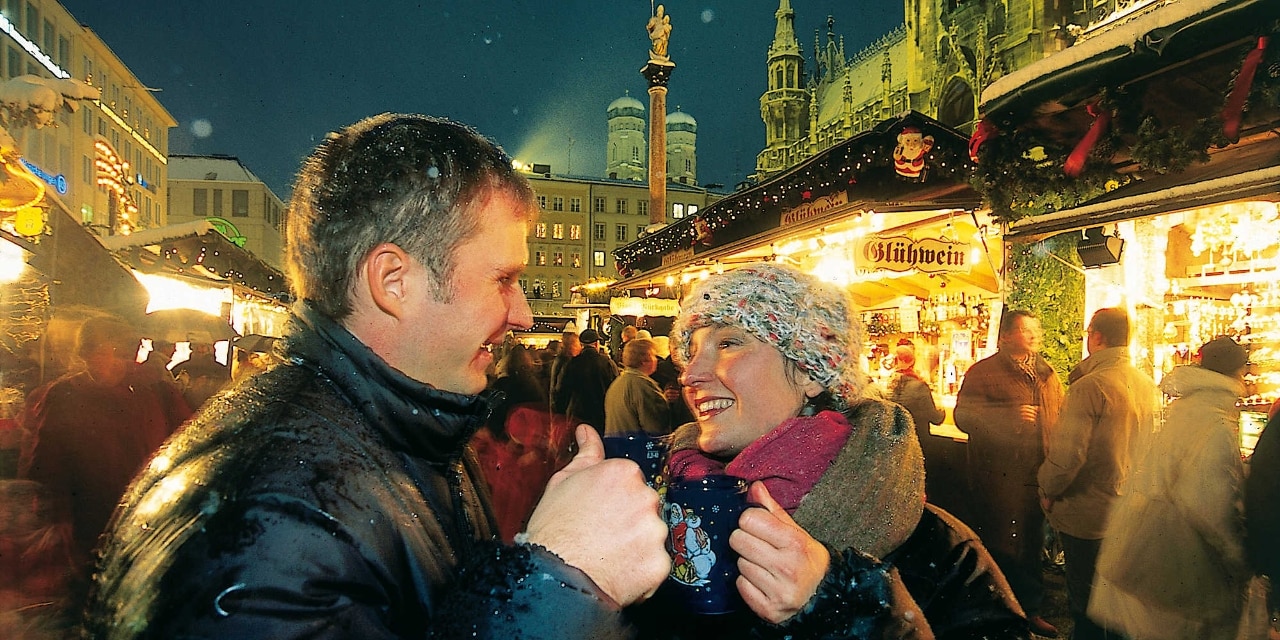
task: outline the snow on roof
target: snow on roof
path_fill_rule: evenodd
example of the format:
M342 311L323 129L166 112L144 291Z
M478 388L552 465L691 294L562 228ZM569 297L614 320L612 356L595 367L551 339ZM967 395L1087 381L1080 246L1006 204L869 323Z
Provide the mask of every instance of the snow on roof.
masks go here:
M611 111L622 108L631 108L643 111L645 108L644 104L635 98L628 95L624 95L610 103L605 111Z
M213 180L235 182L263 182L241 163L239 159L231 156L169 155L168 174L169 180Z
M985 105L1014 91L1038 78L1063 71L1112 50L1127 48L1132 51L1144 42L1147 35L1156 30L1179 22L1237 0L1168 0L1158 7L1132 20L1118 24L1108 30L1000 78L982 92L980 104Z
M109 250L114 251L129 247L161 244L168 241L204 234L217 229L207 220L197 220L188 222L137 231L127 235L114 235L97 238Z

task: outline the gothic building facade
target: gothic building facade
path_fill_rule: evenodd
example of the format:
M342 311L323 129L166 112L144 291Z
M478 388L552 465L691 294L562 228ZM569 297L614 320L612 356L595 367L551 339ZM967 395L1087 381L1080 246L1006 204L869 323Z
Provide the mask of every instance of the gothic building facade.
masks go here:
M813 68L809 67L795 30L795 13L789 0L779 0L774 37L767 56L768 88L761 97L761 115L765 125L765 146L757 157L755 180L760 180L782 171L907 109L923 113L965 133L971 131L978 117L978 101L983 89L1002 75L1037 60L1061 47L1067 21L1074 13L1068 3L1046 3L1033 0L904 0L905 22L852 56L846 53L843 36L837 37L835 21L828 18L826 35L815 34Z

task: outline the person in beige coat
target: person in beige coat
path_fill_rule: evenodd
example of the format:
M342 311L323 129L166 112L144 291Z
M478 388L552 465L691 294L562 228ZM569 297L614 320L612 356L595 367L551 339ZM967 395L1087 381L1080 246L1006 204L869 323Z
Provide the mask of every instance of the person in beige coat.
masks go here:
M1107 518L1135 461L1139 446L1149 437L1159 396L1152 378L1131 365L1129 356L1130 322L1124 309L1106 308L1098 310L1089 322L1086 345L1089 356L1075 367L1069 376L1069 385L1056 428L1049 435L1045 461L1038 470L1041 503L1051 525L1059 534L1064 555L1069 608L1074 621L1072 640L1103 639L1106 632L1086 616L1097 556L1105 530Z
M1160 382L1161 391L1175 398L1165 411L1166 421L1149 446L1126 492L1113 511L1099 554L1096 578L1087 613L1094 620L1135 640L1150 638L1200 640L1235 638L1250 572L1245 562L1243 516L1240 502L1243 470L1235 428L1238 418L1237 399L1244 393L1243 374L1247 358L1244 348L1225 336L1207 342L1201 349L1201 365L1177 367Z

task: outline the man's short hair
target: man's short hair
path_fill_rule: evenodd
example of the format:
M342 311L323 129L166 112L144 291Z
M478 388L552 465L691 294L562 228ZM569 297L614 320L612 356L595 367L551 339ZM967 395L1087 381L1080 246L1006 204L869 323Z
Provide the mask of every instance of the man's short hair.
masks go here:
M656 346L653 340L642 338L634 338L626 343L623 348L622 357L622 363L624 367L635 368L640 368L646 363L651 356L655 355Z
M638 329L633 325L626 325L622 328L620 336L623 341L629 341L636 338L638 334Z
M530 217L535 211L532 189L526 179L513 169L510 159L497 145L460 123L420 115L382 114L356 123L326 137L303 165L289 205L286 256L294 297L311 302L320 313L339 321L351 313L351 294L360 266L373 248L383 243L394 243L423 264L440 287L435 295L442 300L449 300L455 249L478 230L478 210L492 193L505 192L526 207L518 214Z
M1034 313L1028 310L1017 309L1004 311L1001 317L998 336L1003 337L1009 335L1017 325L1018 319L1022 318L1039 319Z
M1089 331L1098 333L1102 338L1105 345L1109 347L1125 346L1129 344L1130 336L1130 322L1126 310L1118 308L1103 308L1095 312L1090 321L1088 327Z

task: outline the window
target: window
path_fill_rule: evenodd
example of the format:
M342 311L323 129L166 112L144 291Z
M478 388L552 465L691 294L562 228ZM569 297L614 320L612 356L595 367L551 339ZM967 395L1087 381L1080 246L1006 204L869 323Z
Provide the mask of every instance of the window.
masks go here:
M557 196L553 198L553 211L564 211L564 198L561 196Z
M638 147L632 147L632 162L640 162L640 156Z
M687 212L689 216L695 215L700 210L696 204L689 204L687 208Z
M18 51L12 47L6 46L7 64L7 76L11 78L22 75L22 60Z
M535 264L538 266L546 266L546 253L543 251L535 251Z
M628 238L628 226L624 224L617 224L615 232L615 240L618 242L626 242Z
M636 226L636 237L639 238L643 233L646 227L646 225L641 224Z
M249 213L249 192L246 190L232 190L232 210L231 212L233 217L248 217Z
M672 218L679 219L685 217L685 208L684 204L680 203L672 203Z
M564 239L564 224L560 223L554 223L553 228L552 237L555 239Z
M571 266L574 268L581 268L582 265L581 254L577 252L571 253Z
M617 198L615 205L615 213L620 214L626 214L628 209L627 203L627 199Z
M576 224L572 224L569 228L569 240L581 240L581 225Z
M528 282L527 278L521 278L518 280L521 290L527 295L528 293Z
M553 266L564 266L564 255L562 251L556 251L553 255Z
M535 224L535 237L540 238L546 238L547 232L547 226L545 222L539 222Z
M604 241L606 238L606 223L594 223L593 234L593 239L596 241Z
M605 267L606 259L604 251L593 251L593 265L596 267Z
M538 207L543 210L545 210L547 205L547 199L545 195L538 195L537 198Z
M212 192L212 214L215 216L222 216L224 211L223 206L223 191L219 189L214 189Z
M692 172L692 162L689 158L684 160L685 168L685 172Z
M556 280L552 282L551 297L557 299L562 297L563 284L563 280Z
M606 199L603 197L595 197L594 200L594 206L593 211L596 213L605 213L606 209L605 207L606 203ZM19 74L12 74L15 75L21 75ZM15 59L16 57L16 51L15 53Z
M575 197L570 199L570 212L580 213L582 210L581 206L582 202L581 197Z
M644 199L639 199L637 202L637 214L643 216L648 216L649 212L649 201Z
M196 216L208 216L208 190L198 188L193 190L193 198L192 213Z

